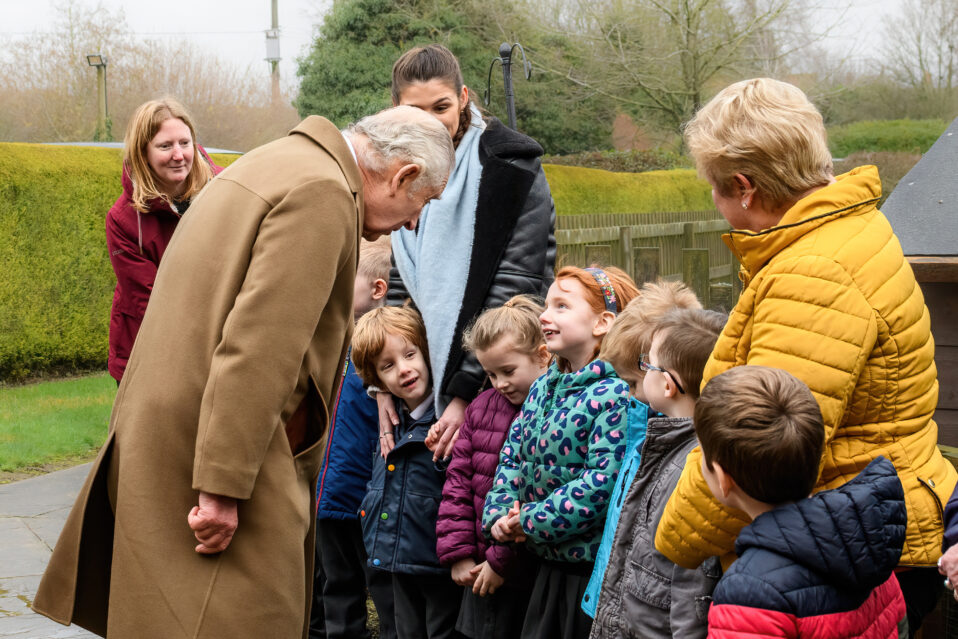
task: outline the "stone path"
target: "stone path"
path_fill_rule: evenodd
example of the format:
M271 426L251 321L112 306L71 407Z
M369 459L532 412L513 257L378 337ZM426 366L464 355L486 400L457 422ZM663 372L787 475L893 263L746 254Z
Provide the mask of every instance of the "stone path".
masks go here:
M0 637L14 637L20 639L65 639L88 638L97 636L75 626L66 627L33 612L30 606L44 569L74 500L90 469L90 463L18 482L0 485Z

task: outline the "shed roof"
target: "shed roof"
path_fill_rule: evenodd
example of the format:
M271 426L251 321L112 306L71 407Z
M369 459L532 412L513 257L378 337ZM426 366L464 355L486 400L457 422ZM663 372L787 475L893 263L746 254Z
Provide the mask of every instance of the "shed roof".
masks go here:
M932 255L953 256L958 255L958 119L956 119L910 171L902 178L882 207L901 243L905 255Z

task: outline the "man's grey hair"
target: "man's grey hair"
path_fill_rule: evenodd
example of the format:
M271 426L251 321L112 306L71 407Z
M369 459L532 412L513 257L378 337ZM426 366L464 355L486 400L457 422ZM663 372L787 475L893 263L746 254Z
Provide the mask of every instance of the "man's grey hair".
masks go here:
M443 188L455 163L455 151L448 131L438 119L430 115L424 118L424 112L412 106L397 106L365 117L347 127L344 132L352 140L356 134L365 136L369 143L364 150L356 149L357 155L365 168L376 173L381 173L397 159L404 164L415 164L421 169L411 188L410 193L418 193L424 190L439 191Z

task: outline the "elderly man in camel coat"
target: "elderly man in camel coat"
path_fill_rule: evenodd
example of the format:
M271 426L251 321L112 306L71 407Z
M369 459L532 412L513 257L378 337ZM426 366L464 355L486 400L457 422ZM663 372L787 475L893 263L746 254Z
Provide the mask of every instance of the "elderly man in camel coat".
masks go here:
M440 195L455 158L449 135L438 120L412 107L398 107L361 120L342 133L324 118L311 116L285 137L248 153L211 182L186 213L161 264L146 315L113 407L109 435L64 528L34 602L34 609L63 624L75 623L101 635L122 638L195 638L298 637L306 635L313 550L313 492L331 404L338 386L352 324L352 296L360 235L370 239L415 223L425 202Z

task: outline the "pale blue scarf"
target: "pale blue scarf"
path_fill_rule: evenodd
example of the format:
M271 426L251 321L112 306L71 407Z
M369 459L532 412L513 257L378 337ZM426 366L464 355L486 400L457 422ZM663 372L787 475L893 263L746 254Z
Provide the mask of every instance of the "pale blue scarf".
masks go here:
M441 197L432 201L423 208L417 231L402 229L393 233L391 239L396 266L408 291L423 317L427 335L437 415L441 415L451 398L439 394L453 340L461 337L454 334L466 287L473 243L476 209L482 167L479 160L479 138L486 126L476 106L470 106L472 115L471 124L456 150L456 163Z

